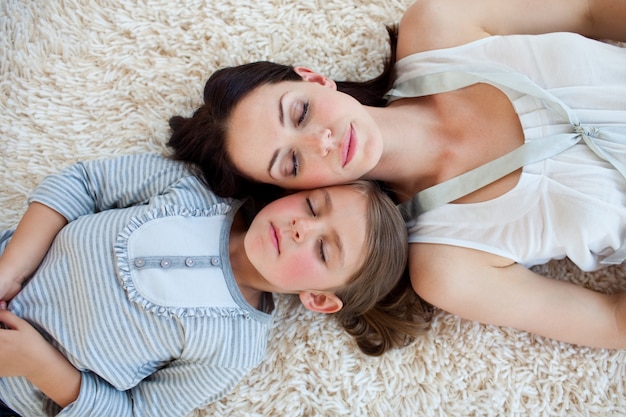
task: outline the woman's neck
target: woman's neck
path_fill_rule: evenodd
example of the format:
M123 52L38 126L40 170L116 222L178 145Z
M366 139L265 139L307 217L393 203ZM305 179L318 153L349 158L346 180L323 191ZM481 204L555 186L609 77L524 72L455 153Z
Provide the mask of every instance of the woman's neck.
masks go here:
M368 178L384 181L395 194L399 201L404 201L412 197L415 193L436 183L441 175L441 169L445 164L447 152L446 142L439 139L438 115L430 97L416 99L405 99L397 101L384 108L373 109L372 115L380 127L383 137L383 154L377 166L368 174Z
M519 119L508 97L498 89L487 84L476 84L459 90L423 97L398 100L382 110L378 116L384 140L383 155L379 163L370 173L370 177L385 181L395 193L398 201L403 202L413 197L415 193L484 164L515 149L524 143L524 135ZM464 202L484 201L500 195L514 186L519 176L518 174L483 188L480 193L472 193Z

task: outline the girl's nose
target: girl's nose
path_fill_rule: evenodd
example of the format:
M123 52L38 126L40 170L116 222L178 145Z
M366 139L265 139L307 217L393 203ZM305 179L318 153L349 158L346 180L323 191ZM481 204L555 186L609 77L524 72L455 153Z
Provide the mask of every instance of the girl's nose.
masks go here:
M296 242L301 242L305 240L307 235L315 228L315 220L311 218L303 218L296 218L292 219L291 224L292 231L293 233L293 237Z

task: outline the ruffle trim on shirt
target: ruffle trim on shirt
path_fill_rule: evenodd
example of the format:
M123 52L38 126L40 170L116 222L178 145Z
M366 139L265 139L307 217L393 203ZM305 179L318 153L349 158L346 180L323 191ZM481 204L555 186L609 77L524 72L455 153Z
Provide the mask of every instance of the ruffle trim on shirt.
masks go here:
M209 208L199 209L191 209L175 206L163 206L131 219L128 224L120 233L113 249L117 260L118 274L120 283L126 292L128 299L143 309L159 316L170 317L211 317L220 318L239 317L250 318L249 312L244 309L232 307L199 306L189 307L167 306L159 305L143 296L134 284L128 253L128 246L131 235L146 223L160 218L178 216L188 217L192 216L201 217L208 217L220 215L225 215L231 210L231 206L225 203L218 203Z

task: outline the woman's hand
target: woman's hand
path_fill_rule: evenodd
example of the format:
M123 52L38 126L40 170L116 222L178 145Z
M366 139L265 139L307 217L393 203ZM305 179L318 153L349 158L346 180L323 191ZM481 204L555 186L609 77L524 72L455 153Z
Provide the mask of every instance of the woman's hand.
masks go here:
M616 300L615 307L615 314L617 325L617 329L624 337L626 340L626 292L620 292L614 295Z
M0 377L9 377L20 376L26 378L50 398L63 408L75 400L78 396L82 375L60 352L44 339L38 331L25 320L6 310L6 302L0 301L0 323L4 324L0 330Z

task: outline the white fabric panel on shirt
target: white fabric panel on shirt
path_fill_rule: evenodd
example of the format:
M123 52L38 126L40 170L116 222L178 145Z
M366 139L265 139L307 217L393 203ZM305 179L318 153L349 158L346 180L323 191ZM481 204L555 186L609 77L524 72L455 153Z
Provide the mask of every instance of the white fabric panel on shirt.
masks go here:
M138 291L146 298L159 305L177 307L190 306L239 307L232 298L224 280L220 264L219 239L210 239L209 236L219 236L224 219L223 215L209 217L199 216L174 216L154 219L140 226L128 239L128 255L132 269L131 276ZM207 254L215 255L207 258Z

